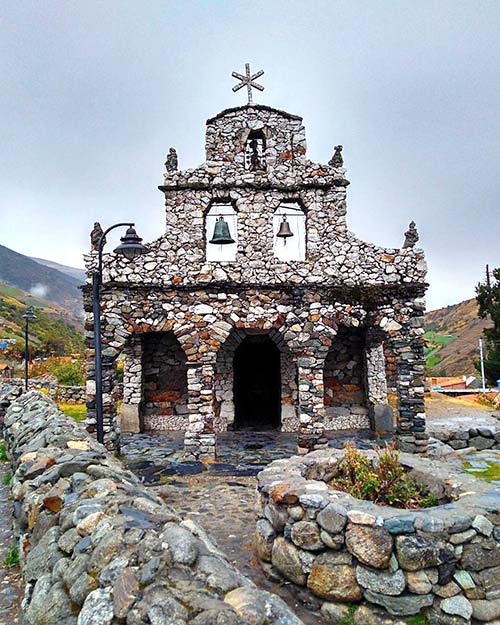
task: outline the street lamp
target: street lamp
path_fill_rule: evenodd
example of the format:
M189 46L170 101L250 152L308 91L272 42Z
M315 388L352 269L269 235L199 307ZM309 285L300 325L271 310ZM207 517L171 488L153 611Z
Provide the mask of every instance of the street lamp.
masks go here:
M29 336L29 323L38 320L33 310L33 306L28 306L22 317L25 321L25 385L25 390L28 391L29 365Z
M97 434L97 439L99 443L104 443L103 405L102 388L101 336L100 321L100 292L102 284L102 261L103 249L106 242L106 235L112 230L116 228L126 226L128 227L124 237L121 237L121 244L115 248L114 252L122 255L129 260L149 252L148 248L142 244L142 240L137 234L134 228L135 223L117 223L104 231L100 237L96 247L98 254L98 263L97 270L93 275L93 308L95 359L95 399Z

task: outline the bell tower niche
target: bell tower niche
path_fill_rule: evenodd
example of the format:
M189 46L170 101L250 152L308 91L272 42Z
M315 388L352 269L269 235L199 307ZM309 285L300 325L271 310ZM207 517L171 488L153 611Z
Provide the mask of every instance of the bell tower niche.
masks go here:
M298 202L286 201L281 203L274 213L273 218L273 255L283 261L304 261L306 258L306 216L304 211Z
M205 226L206 254L206 260L210 261L228 262L236 260L237 246L237 215L236 211L230 202L225 203L213 203L206 215Z

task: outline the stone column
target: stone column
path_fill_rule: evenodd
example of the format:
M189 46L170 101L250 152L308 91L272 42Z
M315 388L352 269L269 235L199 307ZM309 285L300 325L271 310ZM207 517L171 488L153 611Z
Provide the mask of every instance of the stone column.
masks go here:
M324 358L319 358L311 354L307 354L298 358L298 399L300 424L298 438L298 453L305 454L312 450L326 447L328 443L324 433L324 397L323 366Z
M422 318L419 314L410 318L408 322L403 326L396 324L397 328L390 340L396 363L396 382L398 406L398 414L396 430L398 445L401 451L423 453L427 450L428 437L425 428L424 380L425 360L423 351L422 330Z
M185 459L193 459L214 458L216 451L216 440L214 428L214 364L194 364L188 363L187 374L188 398L189 426L185 433L184 445Z
M378 434L388 434L394 432L393 413L392 408L388 405L387 390L387 384L385 366L385 358L381 333L376 333L369 330L366 337L365 364L366 392L369 410L370 419L373 431Z
M104 434L104 444L109 451L119 451L119 428L117 417L116 401L113 392L116 381L116 368L115 363L117 351L114 347L106 346L103 340L102 361L103 418ZM87 414L84 424L88 432L95 434L96 430L95 385L95 360L93 329L92 298L92 292L90 286L86 285L83 289L83 300L85 315L84 321L85 333L87 379L86 390L86 398Z
M124 369L123 400L120 418L120 427L121 431L125 432L140 433L143 429L141 410L142 401L143 395L143 382L142 363L143 345L141 336L132 336L123 352L124 356Z

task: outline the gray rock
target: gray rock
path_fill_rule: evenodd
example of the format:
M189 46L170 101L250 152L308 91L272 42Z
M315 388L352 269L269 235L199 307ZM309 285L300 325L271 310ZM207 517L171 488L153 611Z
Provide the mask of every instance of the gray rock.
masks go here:
M378 593L394 596L400 595L404 591L406 583L403 571L399 569L393 572L390 571L370 569L359 565L356 569L356 578L358 582L362 587Z
M409 571L414 571L431 567L437 566L439 562L439 550L437 544L421 536L398 536L396 539L396 553L398 561L402 569Z
M100 588L91 592L87 597L78 616L77 625L109 625L113 619L113 604L110 588Z
M335 534L340 532L344 529L346 522L346 517L347 513L346 509L339 505L330 502L323 510L321 510L317 517L317 523L330 534Z
M496 619L500 619L500 598L493 600L471 600L470 602L472 606L473 612L473 617L478 620L483 622L484 621L488 622Z
M414 524L416 517L413 513L409 515L407 515L389 518L384 521L384 527L393 535L414 533L415 529Z
M182 564L191 565L195 562L198 556L198 541L188 530L173 523L167 523L160 538L163 542L167 543L169 549L175 562Z
M456 595L456 596L444 599L440 603L440 608L446 613L452 615L457 615L462 617L467 620L472 616L473 609L471 604L468 599L461 595Z
M291 529L291 539L295 545L303 549L313 551L318 551L324 549L324 545L321 539L319 529L317 524L313 522L303 521L299 521L293 525Z
M480 533L488 537L492 535L493 530L494 526L485 516L481 515L477 515L474 519L472 523L472 527Z
M265 519L259 519L256 524L256 548L259 556L262 560L271 561L272 553L272 548L273 542L276 537L276 533L270 523Z
M277 537L273 544L272 555L272 564L285 578L301 586L305 585L306 580L306 576L303 570L298 548L290 542L281 537Z
M365 598L372 603L381 605L391 614L398 616L408 616L417 614L424 608L432 605L434 599L432 594L422 595L400 595L396 597L390 597L379 593L375 593L369 590L365 590L364 593Z
M232 607L244 622L252 623L268 623L277 625L304 625L302 621L295 615L291 611L282 599L266 591L260 591L255 588L246 587L236 589L227 594L224 601Z

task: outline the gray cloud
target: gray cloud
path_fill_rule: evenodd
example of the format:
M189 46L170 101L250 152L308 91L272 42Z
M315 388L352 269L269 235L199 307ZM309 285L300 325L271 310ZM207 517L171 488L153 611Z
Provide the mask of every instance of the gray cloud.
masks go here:
M429 261L430 308L470 298L486 262L500 266L498 200L498 79L500 64L497 36L500 13L500 3L452 1L286 2L273 1L139 2L123 0L77 2L53 1L3 4L0 17L0 128L3 149L0 153L1 242L19 252L79 266L94 221L110 222L133 219L146 240L156 238L164 229L163 201L158 189L168 146L177 146L181 167L192 167L203 160L204 120L220 110L243 102L244 94L232 94L231 70L242 71L245 61L266 72L259 101L305 116L310 159L327 162L335 145L342 142L351 185L349 189L349 226L359 237L387 246L400 246L409 220L416 220Z

